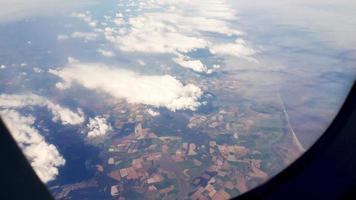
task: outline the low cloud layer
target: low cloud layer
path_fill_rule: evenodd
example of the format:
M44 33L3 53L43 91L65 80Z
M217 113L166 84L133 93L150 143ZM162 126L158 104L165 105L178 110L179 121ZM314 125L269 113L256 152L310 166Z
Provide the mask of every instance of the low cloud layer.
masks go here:
M90 63L73 63L60 70L50 70L49 72L63 79L63 82L56 83L57 89L65 89L71 87L73 82L78 83L89 89L101 91L105 92L116 98L127 100L128 103L137 103L149 105L157 107L164 107L172 111L183 109L195 110L200 104L199 99L203 93L200 88L192 84L187 84L185 85L174 77L169 75L141 75L129 70L119 69L102 64Z
M92 19L90 12L74 13L73 16L81 19L89 25L96 24L93 27L93 32L100 34L118 50L126 52L149 54L168 54L172 55L172 60L182 67L187 68L199 73L211 73L214 69L205 66L200 58L190 59L186 59L189 53L197 49L206 49L215 55L236 57L252 61L256 61L254 58L256 51L249 46L243 39L243 33L233 25L238 19L236 11L232 8L226 0L203 0L191 1L183 0L171 1L163 0L139 1L132 1L128 9L122 10L122 3L117 4L117 10L119 11L112 16L105 16L103 21L96 21ZM176 57L176 55L182 55L183 57ZM110 54L101 54L105 56ZM221 36L213 36L217 34Z
M33 94L19 94L14 95L6 94L0 94L0 108L12 108L10 109L22 108L30 106L46 107L52 114L52 120L56 122L59 121L64 125L74 125L83 123L85 119L83 113L79 108L76 113L67 108L65 108L43 97Z
M14 110L8 109L0 110L0 115L9 129L12 135L17 142L29 161L31 165L41 180L46 183L50 181L55 179L58 174L59 174L58 167L63 166L65 162L64 158L60 154L56 147L52 144L47 143L44 138L34 126L35 121L34 117L30 115L24 116L18 112Z
M118 13L112 21L121 21L114 24L118 27L107 27L103 30L105 37L115 45L119 50L130 52L157 53L177 53L181 52L186 53L195 49L204 48L210 49L215 48L215 52L219 54L242 57L243 58L251 57L254 53L252 49L248 47L246 43L236 43L228 41L218 41L206 34L208 32L227 36L237 38L241 41L242 32L231 26L231 21L237 20L236 13L228 4L225 0L205 0L191 1L181 0L175 1L156 0L152 1L142 1L138 4L139 16L126 16L127 13ZM227 54L226 51L220 51L217 45L229 47L232 52Z

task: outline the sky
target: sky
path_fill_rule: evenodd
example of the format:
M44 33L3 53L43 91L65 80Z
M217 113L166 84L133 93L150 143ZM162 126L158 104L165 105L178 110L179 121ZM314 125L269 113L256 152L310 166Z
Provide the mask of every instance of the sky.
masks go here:
M356 1L348 0L315 0L311 1L305 0L270 0L272 1L243 0L237 1L229 0L230 3L241 12L248 13L256 13L256 15L264 18L259 20L260 23L266 23L273 22L281 25L292 26L308 29L326 41L332 43L337 47L342 48L355 49L356 43L356 38L353 36L356 31L356 13L354 12L356 9Z
M96 1L88 0L78 0L74 1L68 0L2 0L0 3L0 23L8 23L22 20L34 17L47 16L68 12L75 8L81 7L85 5L94 3Z

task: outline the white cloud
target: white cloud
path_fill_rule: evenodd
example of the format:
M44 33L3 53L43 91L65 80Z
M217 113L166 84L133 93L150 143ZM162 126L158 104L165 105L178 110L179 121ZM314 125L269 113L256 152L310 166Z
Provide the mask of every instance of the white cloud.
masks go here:
M43 70L37 67L34 67L33 69L35 73L42 73L43 71Z
M198 101L202 94L203 93L200 88L192 84L187 84L185 85L175 78L169 75L143 75L127 70L110 67L103 64L89 63L77 63L73 64L70 64L62 70L50 70L49 72L62 78L63 82L57 84L57 88L62 89L70 87L73 82L78 83L89 89L103 91L117 98L125 99L130 103L138 103L155 106L156 107L165 107L172 111L183 109L195 110L201 103Z
M75 63L79 63L80 61L77 59L73 57L68 57L67 59L68 63L72 63L71 64Z
M78 39L82 39L86 41L91 41L96 40L99 35L97 33L87 32L80 32L76 31L78 32L73 32L72 34L68 35L64 34L60 34L57 36L57 40L61 41L70 39L71 38Z
M14 110L15 109L21 109L21 108L38 106L39 107L46 107L52 114L52 120L56 122L59 121L64 125L69 124L73 125L83 123L84 121L84 117L82 111L78 109L77 113L52 102L52 101L40 96L32 94L17 94L13 95L7 94L0 94L0 114L4 120L14 138L16 140L38 175L43 182L48 182L55 179L58 174L58 167L59 167L65 164L65 160L60 154L57 149L53 144L48 144L36 128L34 128L35 119L32 115L25 116Z
M36 106L45 107L50 110L53 116L52 120L56 122L56 121L60 121L64 125L68 124L72 125L79 124L84 122L84 116L83 112L78 108L77 113L70 110L52 102L52 101L40 96L32 94L24 94L16 95L4 94L0 94L0 108L22 108L30 106Z
M144 66L147 64L142 60L140 59L137 61L139 65Z
M114 19L113 22L117 25L122 25L126 23L122 17L118 17Z
M247 46L245 41L241 39L237 39L234 43L220 44L212 45L211 50L212 53L215 54L227 55L239 57L247 59L247 60L257 62L257 60L252 57L255 53L255 50L252 49Z
M112 131L112 128L110 124L108 123L106 118L101 116L96 116L94 119L92 118L89 119L89 123L87 125L88 129L89 127L89 132L87 133L87 137L90 138L94 138L106 135L108 132Z
M232 22L237 20L236 13L227 3L225 0L199 0L195 1L181 0L176 1L158 0L152 1L143 1L139 3L141 11L137 17L130 14L125 13L125 23L122 22L123 16L118 16L113 20L117 19L121 22L113 26L108 26L102 29L106 39L114 44L116 48L122 51L163 54L168 53L174 54L181 53L186 53L198 48L206 48L225 55L229 55L250 60L255 52L244 43L238 42L230 42L228 38L224 41L217 40L217 38L205 33L209 32L217 34L221 34L235 38L240 38L236 41L243 41L241 37L243 33L232 26ZM200 65L199 61L184 62L183 67L204 71L204 66ZM227 47L233 50L233 54L221 49Z
M29 161L31 165L41 180L45 183L55 179L58 174L58 167L63 166L65 162L64 158L60 154L57 149L53 144L48 144L43 137L36 128L33 127L35 120L34 116L23 116L19 113L14 110L4 109L6 110L0 110L0 113L5 123L9 129L12 135L17 142Z
M202 73L206 73L209 74L213 72L213 69L208 69L206 65L205 65L199 60L193 60L187 56L179 55L178 57L173 59L176 63L185 68L187 68L191 69L196 72Z
M151 109L149 109L148 108L147 113L153 117L159 116L160 114L160 113L155 111Z
M65 40L69 39L69 36L64 34L61 34L57 36L57 40Z
M187 52L196 48L203 48L207 46L207 42L203 39L196 37L194 37L180 33L175 27L165 24L161 21L158 21L149 15L145 15L130 19L131 28L127 34L125 31L123 35L115 35L111 32L106 31L105 33L108 40L114 43L117 48L123 51L132 52L157 53L174 53L178 51Z
M95 40L98 36L99 35L95 33L85 32L75 32L71 34L72 39L73 38L84 39L86 41L91 41Z
M73 15L71 16L76 17L86 22L89 26L94 27L98 26L97 25L97 21L92 19L93 18L89 15L92 14L88 11L84 12L75 12L71 14Z
M100 49L99 49L96 51L102 55L102 56L107 57L112 57L116 55L112 52L112 51Z

